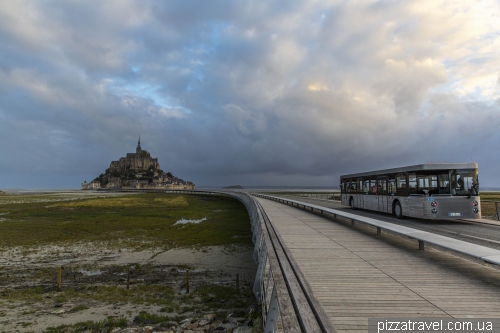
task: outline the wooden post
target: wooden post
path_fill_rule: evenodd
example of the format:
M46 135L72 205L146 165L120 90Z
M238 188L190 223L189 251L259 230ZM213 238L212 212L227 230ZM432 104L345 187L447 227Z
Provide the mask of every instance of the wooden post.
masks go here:
M130 277L130 267L127 267L127 284L126 288L127 290L129 289Z
M189 269L186 269L186 294L189 294Z
M60 266L58 266L57 277L57 290L60 291L62 290L62 267Z
M496 210L497 214L497 218L500 222L500 214L498 206L498 202L495 202Z
M236 274L236 293L239 294L239 289L240 291L239 284L239 274Z

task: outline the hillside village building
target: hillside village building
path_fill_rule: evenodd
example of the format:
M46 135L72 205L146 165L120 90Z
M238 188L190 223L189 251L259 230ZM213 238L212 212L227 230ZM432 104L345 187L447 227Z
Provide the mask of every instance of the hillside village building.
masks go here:
M85 180L82 184L82 190L93 190L100 189L101 187L101 185L99 181L94 180L89 183L88 184Z

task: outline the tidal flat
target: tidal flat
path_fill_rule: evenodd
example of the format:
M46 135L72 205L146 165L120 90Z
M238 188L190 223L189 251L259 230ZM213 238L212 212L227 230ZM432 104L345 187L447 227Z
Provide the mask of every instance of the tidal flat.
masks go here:
M0 332L109 332L116 328L169 325L193 322L208 316L212 319L207 328L225 324L238 317L238 324L250 325L258 315L258 308L252 290L256 267L252 259L253 245L248 213L241 203L231 198L207 195L153 194L84 193L75 191L70 193L24 194L7 194L0 197ZM61 267L62 289L57 291L57 267ZM204 221L198 223L175 224L180 220ZM189 293L187 292L186 271L189 275Z

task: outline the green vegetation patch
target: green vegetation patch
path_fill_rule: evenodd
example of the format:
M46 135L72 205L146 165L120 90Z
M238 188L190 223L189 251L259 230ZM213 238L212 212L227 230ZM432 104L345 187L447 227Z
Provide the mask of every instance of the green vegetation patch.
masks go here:
M0 213L3 218L0 222L0 246L25 246L29 247L53 244L62 245L78 242L91 242L104 243L109 246L130 247L137 249L156 247L164 248L197 246L228 245L232 244L251 245L251 232L248 215L244 206L238 200L221 196L150 193L115 197L94 198L57 202L45 202L42 196L37 196L37 200L23 203L22 196L17 195L15 203L3 202L0 206ZM179 219L198 220L206 218L202 223L175 224Z
M173 306L174 294L172 287L163 285L142 285L132 286L127 290L125 286L109 285L100 285L96 286L91 286L71 287L65 288L60 292L53 291L48 293L40 287L20 289L5 289L0 294L5 299L11 301L22 301L28 304L36 302L62 303L77 300L93 300L103 302L143 304L155 304L165 306ZM78 308L74 311L82 310L82 308Z
M248 304L250 299L254 296L251 288L243 288L238 293L234 286L228 286L212 284L206 284L196 290L196 293L199 297L200 304L203 308L205 310L228 309L237 308L243 304Z
M71 325L62 325L55 327L50 327L45 330L44 333L57 333L80 332L108 332L114 328L121 327L119 328L127 327L127 320L124 318L114 318L110 317L105 320L101 321L90 321L82 322Z

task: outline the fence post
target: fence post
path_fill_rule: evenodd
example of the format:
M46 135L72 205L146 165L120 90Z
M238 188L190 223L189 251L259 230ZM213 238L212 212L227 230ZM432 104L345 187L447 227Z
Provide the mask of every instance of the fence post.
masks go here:
M498 206L498 202L495 202L496 210L497 214L497 218L500 222L500 214Z
M58 266L57 277L57 287L58 291L61 291L62 289L62 267L60 266Z
M127 282L126 287L127 291L129 289L130 279L130 267L127 267Z
M238 295L240 290L239 285L239 274L236 274L236 292Z
M186 294L189 294L189 269L186 269Z

